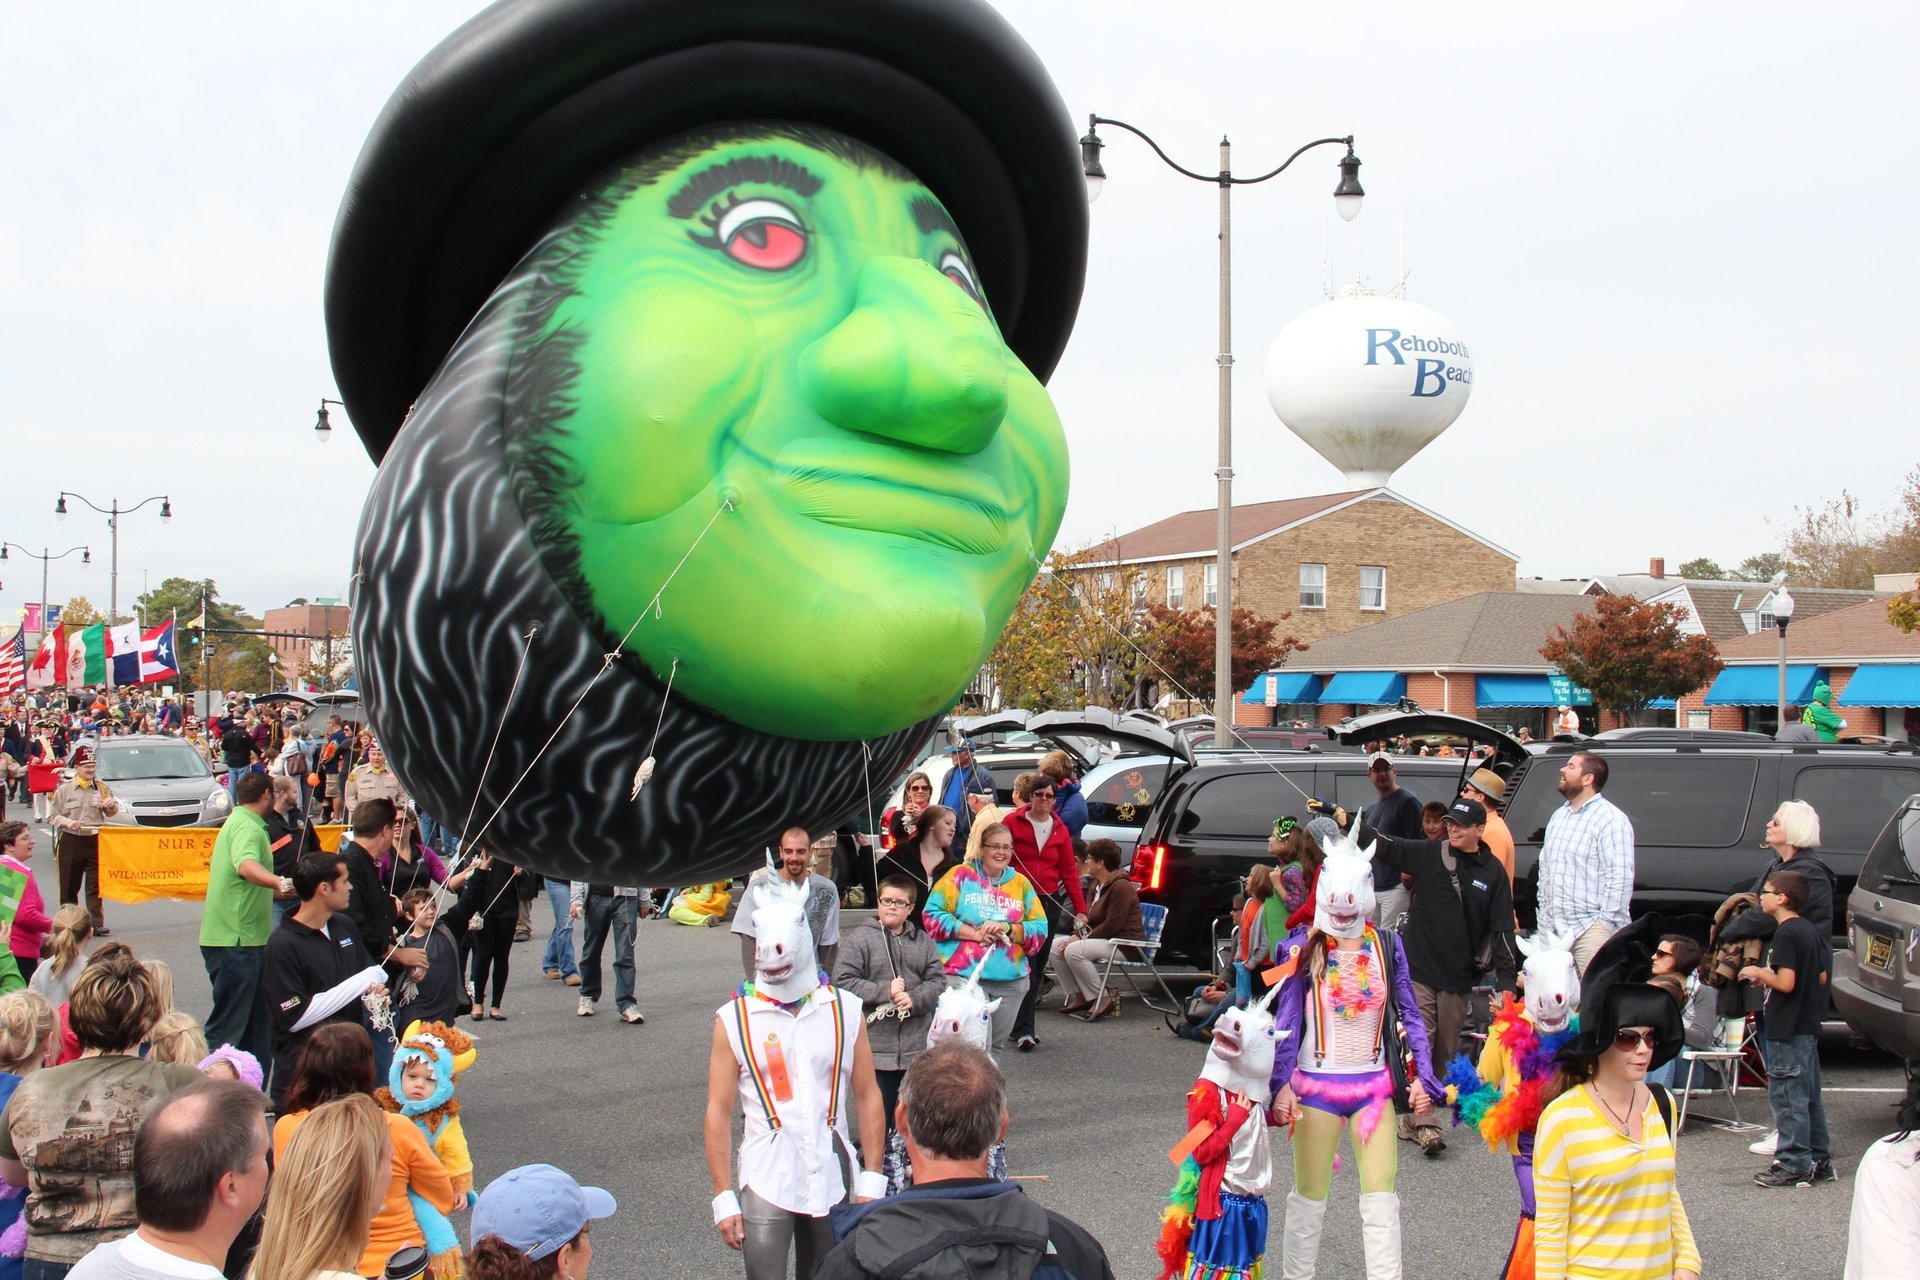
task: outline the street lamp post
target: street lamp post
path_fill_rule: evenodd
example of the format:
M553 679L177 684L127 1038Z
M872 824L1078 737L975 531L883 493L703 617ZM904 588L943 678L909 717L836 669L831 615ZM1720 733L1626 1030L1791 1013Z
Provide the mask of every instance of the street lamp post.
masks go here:
M1336 210L1348 222L1358 215L1364 193L1357 178L1360 162L1353 150L1353 136L1320 139L1302 146L1277 167L1255 177L1234 177L1230 167L1230 141L1222 136L1218 173L1210 174L1190 170L1172 160L1153 138L1132 124L1094 114L1089 117L1089 132L1081 141L1089 201L1097 200L1106 179L1097 127L1105 124L1128 131L1144 141L1162 161L1184 177L1217 185L1219 192L1218 334L1219 352L1217 356L1218 432L1215 627L1215 744L1223 748L1231 746L1232 679L1231 664L1232 583L1231 510L1231 375L1230 198L1233 187L1261 183L1278 176L1305 152L1324 145L1345 145L1347 154L1339 163L1341 177L1334 193Z
M324 445L330 441L332 434L332 427L328 410L329 404L345 408L344 403L337 399L321 397L314 431L317 443Z
M66 501L69 497L77 499L99 513L108 516L111 538L110 610L108 626L118 624L117 604L118 547L119 515L132 513L155 501L161 502L159 518L164 525L172 519L170 499L167 495L154 495L124 509L120 506L117 498L113 499L109 507L103 508L82 495L61 490L54 511L56 518L64 520L68 514Z
M50 554L50 548L43 546L43 553L34 553L28 548L20 544L0 541L0 562L8 560L8 548L18 549L27 556L40 560L42 564L42 590L40 594L41 611L40 616L40 634L43 638L47 629L48 589L48 567L51 560L61 559L77 551L83 554L82 564L91 564L90 549L84 546L75 546L57 554Z
M1795 602L1785 586L1781 584L1776 591L1771 605L1778 632L1778 678L1776 735L1786 728L1788 699L1787 692L1787 634L1790 620L1795 608Z

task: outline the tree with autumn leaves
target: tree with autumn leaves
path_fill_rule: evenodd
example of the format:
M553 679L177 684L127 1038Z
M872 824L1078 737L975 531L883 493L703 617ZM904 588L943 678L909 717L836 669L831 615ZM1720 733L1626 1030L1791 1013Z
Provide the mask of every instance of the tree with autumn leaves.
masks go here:
M1568 678L1592 691L1598 707L1616 712L1626 724L1634 724L1652 701L1664 698L1677 699L1706 685L1724 666L1712 641L1704 635L1686 635L1679 626L1685 614L1675 605L1643 602L1625 594L1596 597L1593 612L1575 617L1571 628L1557 626L1539 652Z
M1148 610L1150 625L1149 651L1153 654L1162 680L1170 684L1174 693L1201 701L1209 701L1214 690L1216 611L1212 606L1182 611L1157 604ZM1279 634L1279 623L1291 617L1287 613L1277 620L1263 618L1240 606L1232 610L1231 633L1232 689L1246 689L1260 675L1281 664L1290 653L1309 647L1290 634Z

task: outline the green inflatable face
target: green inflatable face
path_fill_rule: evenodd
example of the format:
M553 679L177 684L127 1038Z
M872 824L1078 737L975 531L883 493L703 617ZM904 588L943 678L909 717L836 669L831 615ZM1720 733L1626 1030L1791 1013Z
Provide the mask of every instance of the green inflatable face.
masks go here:
M931 193L897 164L847 136L798 126L746 124L676 139L635 158L570 210L534 253L542 293L526 309L511 376L522 407L509 424L510 466L549 572L613 642L626 634L685 556L658 614L634 628L626 648L675 688L735 722L789 738L843 740L885 735L949 708L983 662L1059 526L1069 481L1064 433L1045 390L1003 342L955 224Z

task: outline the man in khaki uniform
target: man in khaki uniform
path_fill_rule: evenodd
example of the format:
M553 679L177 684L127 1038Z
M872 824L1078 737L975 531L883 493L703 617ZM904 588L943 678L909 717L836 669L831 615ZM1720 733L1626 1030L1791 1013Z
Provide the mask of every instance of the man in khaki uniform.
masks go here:
M105 820L119 812L120 804L106 785L97 779L93 749L81 745L73 755L74 776L57 787L51 802L51 825L56 833L56 858L61 905L80 901L83 881L86 887L86 902L95 936L109 935L104 919L98 872L99 828Z
M406 798L396 775L387 767L381 747L375 743L369 747L366 762L356 767L349 773L345 785L346 810L350 815L360 803L375 799L386 799L392 801L398 809L406 803Z

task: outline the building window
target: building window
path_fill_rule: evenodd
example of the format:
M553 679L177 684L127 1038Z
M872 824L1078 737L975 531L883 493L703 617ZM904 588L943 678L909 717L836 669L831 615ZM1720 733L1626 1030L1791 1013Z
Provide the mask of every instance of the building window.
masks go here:
M1104 571L1099 574L1098 579L1099 588L1103 591L1111 590L1113 586L1113 574L1109 571Z
M1138 609L1145 606L1148 592L1148 583L1146 574L1142 572L1134 572L1129 577L1130 607Z
M1365 610L1384 610L1386 606L1386 572L1384 567L1372 566L1362 566L1360 570L1360 609Z
M1205 564L1204 571L1203 604L1207 607L1218 607L1218 568L1217 561Z
M1300 584L1299 603L1301 608L1322 609L1326 608L1326 565L1302 563L1300 567Z
M1176 565L1167 568L1166 585L1166 605L1172 609L1184 609L1184 567Z

